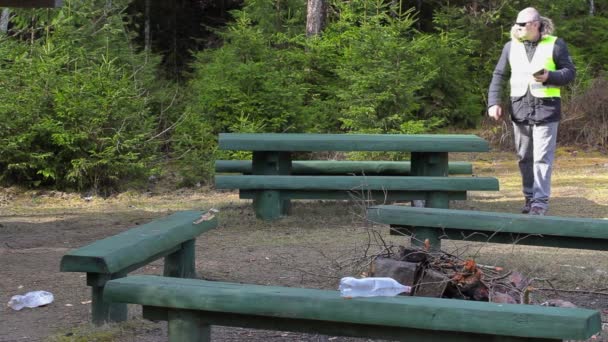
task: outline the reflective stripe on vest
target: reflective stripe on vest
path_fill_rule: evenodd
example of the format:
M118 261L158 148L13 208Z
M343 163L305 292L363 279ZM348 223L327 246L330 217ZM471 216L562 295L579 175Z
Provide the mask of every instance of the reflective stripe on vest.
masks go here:
M559 87L551 86L545 86L541 83L534 80L533 73L543 68L550 71L556 71L556 66L553 60L553 50L557 37L553 36L546 36L540 40L537 46L533 57L531 61L528 60L524 44L516 40L512 40L511 45L509 59L511 70L510 86L511 90L511 97L519 97L524 96L529 86L532 96L543 98L550 97L560 97L560 91Z

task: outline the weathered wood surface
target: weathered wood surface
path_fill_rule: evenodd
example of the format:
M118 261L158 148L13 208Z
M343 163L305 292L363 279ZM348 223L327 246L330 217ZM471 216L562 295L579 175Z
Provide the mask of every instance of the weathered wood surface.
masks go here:
M418 152L486 152L490 149L486 140L474 135L451 134L441 135L412 135L390 134L306 134L284 133L219 133L218 148L224 150L271 151L391 151Z
M298 320L298 325L303 325L315 332L315 326L322 322L341 322L349 324L411 329L414 333L420 330L431 330L435 336L447 337L461 333L488 334L488 341L494 335L555 339L586 339L601 330L600 312L583 309L534 306L403 296L344 299L335 291L241 284L139 275L108 281L104 294L106 299L116 302L133 303L154 307L202 311L212 318L217 313L228 313L239 316L245 322L284 320ZM277 326L276 330L283 330L287 326Z
M434 228L442 231L442 238L450 239L476 241L484 241L500 243L515 243L527 245L531 245L598 250L608 250L608 220L599 219L545 216L461 210L430 208L422 208L388 205L367 208L367 218L374 222L388 224L401 227L406 230L414 231L419 227Z
M344 161L322 160L300 160L296 161L292 161L291 172L292 175L337 175L358 174L369 175L400 175L402 176L411 175L411 163L408 161ZM216 160L215 165L215 171L218 173L235 173L252 174L252 162L248 160ZM468 162L449 162L449 174L456 175L460 175L465 174L470 175L473 171L472 164Z
M48 8L61 7L63 2L62 0L0 0L0 7L27 8Z
M201 234L217 226L217 217L197 224L192 223L204 213L199 211L183 211L128 230L120 234L103 239L81 248L71 251L62 258L60 268L63 272L113 273L133 270L151 261L178 251L186 241L194 239Z
M60 270L66 272L86 272L87 285L91 286L92 312L92 322L97 325L109 322L119 322L127 319L127 309L126 304L109 302L104 300L104 287L109 280L125 277L129 272L137 269L161 257L165 257L163 275L169 277L195 277L195 240L200 234L217 226L217 218L209 216L207 220L201 220L202 211L183 211L151 222L69 252L61 259Z
M174 336L169 328L169 342L176 342L192 341L201 342L213 341L206 335L211 325L269 330L297 332L310 334L314 333L331 336L341 336L367 338L373 340L412 342L435 342L439 341L460 342L482 341L487 342L561 342L563 339L552 339L505 336L460 332L428 330L377 325L301 319L273 317L272 319L262 316L204 311L178 310L195 314L196 318L190 326L191 331L187 336L194 336L193 340L184 339L184 334L178 333ZM143 306L143 318L155 321L171 320L170 315L173 310L149 306Z
M423 191L404 191L394 190L390 191L376 190L355 190L349 191L321 190L308 191L304 190L281 190L279 195L281 199L297 199L320 200L341 200L364 201L374 201L378 204L387 203L391 203L397 201L420 200L426 200L429 192ZM467 195L466 191L449 191L448 196L449 200L467 200ZM259 191L253 190L240 190L239 194L239 198L244 199L253 199Z
M268 190L338 190L355 191L376 190L441 191L464 191L487 190L499 190L498 180L490 177L441 177L377 176L285 176L263 175L242 175L228 176L217 175L215 179L215 187L219 189Z

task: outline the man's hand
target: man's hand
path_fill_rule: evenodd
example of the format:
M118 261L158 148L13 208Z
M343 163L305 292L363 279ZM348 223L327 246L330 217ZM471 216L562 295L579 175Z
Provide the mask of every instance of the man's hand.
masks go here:
M545 69L543 69L543 73L539 74L540 75L535 75L533 76L536 82L538 82L542 83L546 82L548 78L548 74L549 74L547 70Z
M492 105L488 110L488 115L494 119L496 120L500 120L502 118L503 112L502 107L498 105Z

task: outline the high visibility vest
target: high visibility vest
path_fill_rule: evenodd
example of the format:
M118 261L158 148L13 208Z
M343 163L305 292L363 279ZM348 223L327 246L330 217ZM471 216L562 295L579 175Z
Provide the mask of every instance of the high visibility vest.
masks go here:
M554 97L560 97L560 91L559 87L549 85L545 86L540 82L536 82L532 74L539 70L544 69L551 71L556 71L556 66L553 57L553 50L557 37L553 36L546 36L540 40L537 46L533 57L531 61L528 60L524 44L516 39L512 40L511 45L509 59L511 70L510 86L511 92L511 97L520 97L524 95L529 88L533 96L541 98Z

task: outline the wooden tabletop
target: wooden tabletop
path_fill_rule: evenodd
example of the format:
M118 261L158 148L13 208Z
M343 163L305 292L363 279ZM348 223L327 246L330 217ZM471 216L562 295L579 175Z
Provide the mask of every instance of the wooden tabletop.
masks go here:
M385 134L312 134L290 133L220 133L219 138L219 149L226 150L269 151L392 151L415 152L486 152L490 149L487 141L475 135L459 134L427 134L421 135Z

